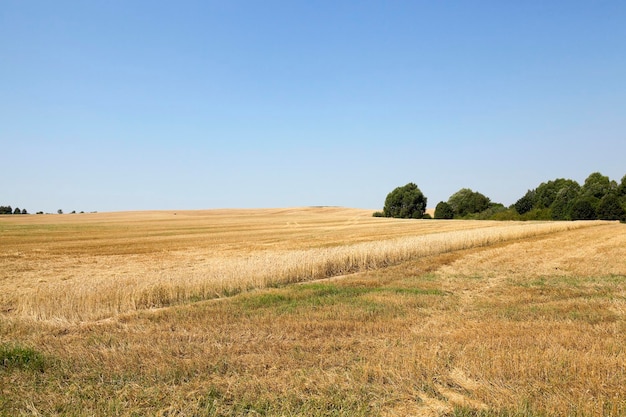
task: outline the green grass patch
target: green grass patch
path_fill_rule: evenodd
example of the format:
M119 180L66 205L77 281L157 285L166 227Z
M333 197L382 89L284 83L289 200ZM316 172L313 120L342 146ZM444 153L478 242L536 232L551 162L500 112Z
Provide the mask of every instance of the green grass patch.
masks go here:
M44 356L32 348L24 347L18 345L2 344L0 347L0 370L13 370L17 369L21 370L44 371L45 363Z
M524 409L511 411L512 410L503 410L499 411L491 410L480 410L464 407L455 407L450 417L546 417L546 413L539 413Z
M371 394L362 389L356 389L348 391L331 387L319 394L306 396L293 394L280 396L273 395L252 397L251 395L235 396L216 387L210 387L204 398L199 401L198 408L202 415L213 416L307 416L315 417L330 416L363 416L380 415L378 410L372 404Z
M446 292L438 289L427 289L411 287L369 287L347 286L331 284L308 284L300 286L299 291L304 292L311 292L311 295L318 297L328 296L343 297L357 297L366 294L382 294L386 293L393 294L422 295L446 295Z
M389 292L397 294L416 295L427 295L444 296L450 293L437 289L432 289L410 288L383 288L378 292Z
M402 313L401 309L394 300L406 299L406 297L443 296L448 294L440 289L429 289L405 287L380 287L356 286L328 283L311 283L290 286L285 288L268 290L261 293L246 294L235 302L243 309L249 313L271 310L273 314L294 314L317 309L329 308L340 305L354 308L355 312L360 311L370 316L390 315L395 316ZM387 302L385 296L389 297Z

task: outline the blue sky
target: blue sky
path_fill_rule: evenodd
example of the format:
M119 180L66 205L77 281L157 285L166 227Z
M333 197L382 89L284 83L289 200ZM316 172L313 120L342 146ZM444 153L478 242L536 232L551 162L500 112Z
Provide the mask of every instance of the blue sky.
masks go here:
M564 177L581 182L596 170L617 181L626 173L626 3L622 1L209 1L5 1L0 2L0 138L3 173L0 183L0 202L34 211L98 211L328 205L380 209L391 189L415 181L433 206L466 186L508 206L543 181Z

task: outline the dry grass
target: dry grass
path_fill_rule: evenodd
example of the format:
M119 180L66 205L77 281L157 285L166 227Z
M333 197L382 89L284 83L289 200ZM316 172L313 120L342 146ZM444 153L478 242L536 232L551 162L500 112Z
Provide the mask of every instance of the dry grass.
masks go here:
M272 250L324 249L324 233L335 248L373 243L378 232L391 242L438 237L438 227L464 228L493 235L491 241L475 240L472 247L419 256L387 267L358 273L336 279L247 292L219 302L205 301L152 310L131 311L102 321L35 320L14 311L5 313L0 322L0 344L8 356L0 359L0 415L26 415L295 416L626 416L626 225L610 223L559 231L542 228L513 238L512 229L538 226L465 222L381 222L363 216L358 225L336 220L316 229L316 210L312 210L307 236L296 230L281 242L277 233L258 230L247 244L249 251L261 250L260 237L265 235ZM163 258L176 249L184 255L208 235L204 231L182 239L183 223L169 222L159 213L140 227L154 232L141 253L141 228L137 225L122 233L124 221L116 219L110 224L84 224L125 240L128 259L157 259L157 243L148 244L171 228L181 228L160 240ZM243 218L230 224L232 242L222 236L221 253L239 256L235 238L246 235ZM47 260L63 255L63 244L90 254L88 239L78 246L69 235L51 242ZM2 225L2 234L18 243L18 230ZM14 290L17 285L7 273L2 284ZM26 256L30 250L26 244L17 249ZM30 365L30 356L38 360L36 367ZM502 225L506 238L496 234ZM47 231L32 238L44 240Z
M595 223L528 223L425 221L409 221L373 218L370 211L338 208L310 208L281 210L225 210L174 213L166 212L124 213L54 216L8 216L1 220L3 246L0 252L0 278L5 290L0 297L0 307L3 311L39 320L94 320L132 311L232 295L246 290L306 281L379 268L414 258L591 225Z

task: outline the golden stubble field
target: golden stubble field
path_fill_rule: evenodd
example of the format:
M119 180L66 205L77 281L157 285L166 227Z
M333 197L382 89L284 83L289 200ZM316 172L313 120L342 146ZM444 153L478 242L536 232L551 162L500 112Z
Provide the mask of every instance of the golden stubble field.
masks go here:
M123 213L40 216L8 216L0 218L0 283L0 415L314 415L539 416L543 415L626 416L626 225L608 222L538 223L450 221L409 221L373 218L370 211L336 208Z
M413 258L484 245L512 239L585 226L581 223L511 223L479 221L452 222L440 221L415 221L373 218L370 211L328 207L319 208L169 212L150 212L31 216L5 216L0 223L2 238L0 281L6 290L0 295L0 311L41 320L59 320L80 321L106 318L120 313L227 296L251 289L306 281L379 268Z

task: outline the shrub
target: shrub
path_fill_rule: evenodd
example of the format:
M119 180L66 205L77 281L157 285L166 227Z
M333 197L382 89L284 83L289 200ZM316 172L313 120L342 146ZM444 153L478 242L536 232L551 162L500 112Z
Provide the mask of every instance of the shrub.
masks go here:
M478 220L487 220L492 219L499 213L507 211L506 207L504 205L497 203L491 203L487 209L473 215L471 217Z
M551 209L547 208L536 208L521 216L521 220L552 220Z
M521 216L519 215L517 211L514 207L510 207L510 208L498 212L494 214L491 218L492 220L507 221L517 221L521 220Z

